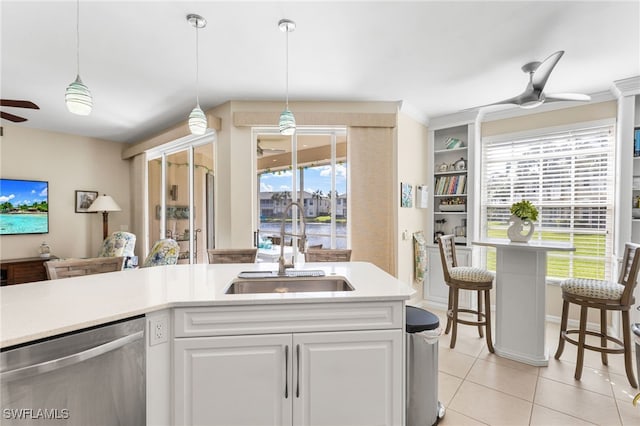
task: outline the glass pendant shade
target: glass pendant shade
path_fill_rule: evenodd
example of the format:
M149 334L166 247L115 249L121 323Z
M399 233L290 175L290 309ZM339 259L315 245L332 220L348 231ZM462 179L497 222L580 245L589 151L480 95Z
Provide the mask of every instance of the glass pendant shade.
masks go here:
M296 125L295 118L292 112L287 108L280 114L279 125L279 130L282 135L293 135L296 129Z
M79 115L88 115L91 113L93 104L92 96L87 86L82 81L79 75L77 75L76 79L67 87L65 97L66 106L70 112Z
M189 116L188 122L191 133L197 135L201 135L205 133L207 128L207 121L206 117L204 113L198 104L192 111Z

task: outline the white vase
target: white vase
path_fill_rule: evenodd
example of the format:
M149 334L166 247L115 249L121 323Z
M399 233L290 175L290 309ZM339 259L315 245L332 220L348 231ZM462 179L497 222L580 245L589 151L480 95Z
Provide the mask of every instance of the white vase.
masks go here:
M509 220L511 224L507 230L507 234L509 238L512 242L528 242L531 238L534 232L534 223L528 220L523 220L518 217L512 214ZM523 232L523 226L529 226L529 231L525 235Z

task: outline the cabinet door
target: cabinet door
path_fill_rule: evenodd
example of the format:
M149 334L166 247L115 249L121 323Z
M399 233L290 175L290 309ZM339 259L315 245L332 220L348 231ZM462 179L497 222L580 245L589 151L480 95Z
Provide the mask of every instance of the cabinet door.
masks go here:
M293 367L294 425L334 426L339 425L363 426L378 425L401 425L403 418L402 393L403 393L402 354L403 334L402 330L377 330L372 331L294 334L293 340L295 353Z
M189 425L218 425L222 426L245 425L290 425L292 413L292 396L291 387L292 359L291 334L271 335L175 339L174 344L174 424Z

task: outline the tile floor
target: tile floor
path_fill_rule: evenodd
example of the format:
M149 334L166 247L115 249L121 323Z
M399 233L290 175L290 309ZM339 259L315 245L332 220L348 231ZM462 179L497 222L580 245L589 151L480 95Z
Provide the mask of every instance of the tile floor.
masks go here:
M502 358L488 352L484 338L480 338L475 327L459 326L456 347L450 350L450 335L443 335L439 343L439 400L446 406L446 413L440 424L445 426L456 425L634 425L640 425L640 406L634 407L631 402L638 391L629 386L624 370L623 355L609 355L609 366L602 366L599 353L585 350L585 365L581 381L573 380L577 348L567 343L560 360L553 359L557 344L559 324L546 323L546 337L551 359L548 367L536 367ZM446 313L429 309L440 317L442 326L446 325Z

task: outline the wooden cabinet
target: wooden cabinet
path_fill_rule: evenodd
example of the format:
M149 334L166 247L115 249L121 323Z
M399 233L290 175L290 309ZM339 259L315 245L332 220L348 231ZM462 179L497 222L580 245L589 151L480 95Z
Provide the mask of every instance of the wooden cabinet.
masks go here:
M47 280L47 274L44 266L44 262L57 258L52 256L51 258L43 258L37 257L6 260L0 261L0 285L4 286L31 282Z
M404 419L403 374L403 321L399 320L404 314L402 302L379 302L373 303L350 303L267 306L256 306L244 311L242 307L192 310L177 309L174 316L176 335L174 342L174 424L243 425L251 424L270 425L401 425ZM223 336L233 329L242 329L245 335ZM290 329L291 333L273 333L269 331ZM212 337L179 337L208 334ZM361 324L361 330L353 330L356 323ZM250 313L248 317L240 318L243 312ZM238 315L238 324L232 319ZM333 331L320 331L323 327Z

